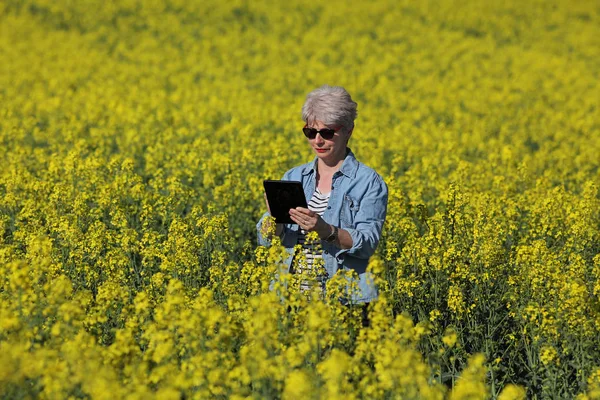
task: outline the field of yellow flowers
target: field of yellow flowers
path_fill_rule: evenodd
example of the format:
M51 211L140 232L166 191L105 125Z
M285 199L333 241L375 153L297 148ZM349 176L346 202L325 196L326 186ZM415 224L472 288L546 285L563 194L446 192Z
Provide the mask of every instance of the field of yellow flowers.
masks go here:
M600 8L596 0L468 1L449 0L346 2L214 0L1 0L0 5L0 398L182 399L193 398L373 399L600 398ZM262 179L279 179L287 169L313 158L301 132L300 110L306 93L324 83L345 86L360 106L351 146L358 159L380 172L391 189L384 237L369 266L376 275L382 298L369 306L370 327L361 327L359 306L342 306L338 299L347 279L338 275L329 282L326 297L298 292L299 276L281 276L273 291L268 289L282 259L281 246L257 247L255 225L264 210Z

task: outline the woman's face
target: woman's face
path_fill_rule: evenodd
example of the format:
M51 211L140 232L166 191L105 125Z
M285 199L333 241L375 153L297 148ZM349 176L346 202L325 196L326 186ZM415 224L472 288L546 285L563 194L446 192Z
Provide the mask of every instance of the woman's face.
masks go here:
M345 132L345 130L340 126L329 126L320 121L316 121L313 123L308 123L307 128L314 128L319 131L323 129L334 129L336 134L330 139L324 139L319 132L314 139L308 139L309 143L319 159L332 163L338 162L343 159L346 153L346 147L350 134Z

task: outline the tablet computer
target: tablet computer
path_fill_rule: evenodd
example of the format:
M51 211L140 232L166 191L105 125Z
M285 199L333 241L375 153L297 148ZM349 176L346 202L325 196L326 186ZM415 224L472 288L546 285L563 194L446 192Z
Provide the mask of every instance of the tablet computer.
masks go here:
M289 210L292 208L301 207L308 208L303 188L301 182L297 181L269 180L263 180L264 187L271 214L275 219L276 223L281 223L296 224L290 219Z

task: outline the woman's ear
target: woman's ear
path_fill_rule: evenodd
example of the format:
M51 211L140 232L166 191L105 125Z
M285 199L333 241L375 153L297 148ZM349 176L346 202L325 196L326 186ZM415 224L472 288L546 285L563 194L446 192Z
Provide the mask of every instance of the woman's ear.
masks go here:
M354 127L353 125L348 131L347 134L347 138L346 143L348 143L352 134Z

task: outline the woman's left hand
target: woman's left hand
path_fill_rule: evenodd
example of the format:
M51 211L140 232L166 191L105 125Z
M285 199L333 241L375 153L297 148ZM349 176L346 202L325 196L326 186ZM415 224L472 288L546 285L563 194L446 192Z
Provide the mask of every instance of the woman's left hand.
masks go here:
M329 225L316 213L306 208L298 207L294 209L290 209L289 213L292 220L300 226L303 230L308 231L316 231L320 237L324 236L325 232L329 233L330 229Z

